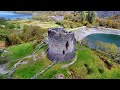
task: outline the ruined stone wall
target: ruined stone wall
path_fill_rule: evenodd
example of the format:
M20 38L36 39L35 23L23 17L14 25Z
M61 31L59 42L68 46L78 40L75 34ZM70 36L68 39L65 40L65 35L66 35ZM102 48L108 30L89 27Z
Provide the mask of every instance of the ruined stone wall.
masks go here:
M75 56L75 45L76 41L74 35L74 33L66 31L62 28L51 28L53 29L49 29L48 32L48 49L49 47L48 52L48 58L53 61L67 61L71 59Z

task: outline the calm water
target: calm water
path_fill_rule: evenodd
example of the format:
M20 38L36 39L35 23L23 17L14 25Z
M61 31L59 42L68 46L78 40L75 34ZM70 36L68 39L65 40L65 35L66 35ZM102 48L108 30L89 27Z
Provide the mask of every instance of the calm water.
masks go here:
M90 48L93 48L95 45L95 41L101 41L107 43L112 43L116 44L116 46L120 47L120 36L119 35L107 34L90 34L92 35L88 35L86 38L88 39L88 44Z
M27 19L32 18L32 15L30 14L18 14L13 12L5 11L0 11L0 19L2 17L6 19L9 19L14 20L18 18L23 19Z

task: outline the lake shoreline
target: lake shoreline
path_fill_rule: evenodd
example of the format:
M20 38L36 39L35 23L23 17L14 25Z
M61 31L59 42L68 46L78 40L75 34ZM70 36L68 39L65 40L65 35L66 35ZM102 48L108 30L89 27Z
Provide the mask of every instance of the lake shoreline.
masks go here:
M120 30L119 29L105 28L104 27L92 28L81 27L79 30L74 31L75 37L77 42L78 40L80 43L81 40L89 35L94 34L107 34L120 35Z
M19 13L12 11L0 11L0 18L5 18L3 19L10 20L8 19L13 20L15 20L19 18L20 19L28 19L32 18L32 14L23 13Z

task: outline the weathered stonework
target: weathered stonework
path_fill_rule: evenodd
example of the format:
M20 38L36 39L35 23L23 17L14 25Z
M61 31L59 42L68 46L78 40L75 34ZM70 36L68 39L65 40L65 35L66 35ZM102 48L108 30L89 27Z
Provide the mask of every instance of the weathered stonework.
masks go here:
M73 58L74 58L75 54L75 49L76 41L74 35L74 34L75 33L66 31L62 28L51 28L53 29L49 29L48 32L48 49L49 47L48 52L48 58L53 61L67 61Z

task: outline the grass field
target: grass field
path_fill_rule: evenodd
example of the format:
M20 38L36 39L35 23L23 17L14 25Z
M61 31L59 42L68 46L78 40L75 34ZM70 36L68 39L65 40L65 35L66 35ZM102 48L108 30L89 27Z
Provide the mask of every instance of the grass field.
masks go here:
M12 21L8 21L6 22L11 23L15 25L15 27L18 23L22 29L24 25L28 25L31 26L29 25L36 26L40 26L42 28L47 28L60 27L60 26L52 22L41 22L37 20L10 20Z
M65 77L67 79L71 77L72 78L90 79L95 79L106 78L110 79L108 78L118 78L119 80L120 76L120 69L119 65L113 63L113 66L111 70L110 71L107 67L106 69L104 62L101 60L100 59L92 50L83 46L81 46L77 45L78 48L85 49L80 51L80 50L75 51L78 53L76 53L77 55L77 60L74 64L69 67L63 69L63 68L60 67L65 64L63 63L59 63L55 65L51 68L39 76L38 79L46 79L55 78L53 77L57 74L63 74ZM72 74L71 75L67 72L72 72Z
M7 53L3 53L3 55L7 56L9 60L8 65L7 69L8 67L8 69L12 67L18 60L16 59L22 58L32 53L33 48L33 44L31 43L23 43L25 44L15 45L11 46L6 49L8 52Z
M21 78L25 79L23 78L28 79L30 78L42 70L50 64L52 63L50 62L52 61L48 60L47 56L42 57L44 56L42 56L42 52L46 50L47 48L47 46L46 46L40 50L36 53L38 58L40 59L36 60L35 62L33 58L30 58L26 59L23 61L28 61L28 64L25 64L18 66L17 70L13 73L13 77L16 78L23 79Z
M56 74L63 74L66 79L70 78L75 79L109 79L119 79L120 77L120 66L117 64L112 62L108 59L106 60L112 63L112 66L111 70L108 69L105 64L98 56L95 51L92 50L83 46L81 46L77 44L76 47L83 50L78 50L76 51L77 59L75 63L68 67L64 68L62 68L62 66L69 63L70 62L59 62L37 77L37 79L54 79ZM38 60L34 61L34 59L32 58L28 58L23 60L29 62L26 64L19 65L17 69L13 74L12 77L15 78L22 79L26 79L30 78L47 67L51 62L47 57L47 55L42 56L43 52L47 49L47 46L45 46L37 52L36 53ZM12 54L9 57L13 58L10 60L13 61L18 58L23 57L26 55L30 54L32 50L32 46L31 43L29 43L25 44L19 45L15 47L15 46L9 48L8 50L11 50ZM27 48L23 50L22 48L23 46ZM18 53L16 54L14 53L16 52ZM19 51L16 51L17 49ZM13 51L15 50L15 52ZM104 58L106 58L105 56ZM21 53L23 54L20 54Z

